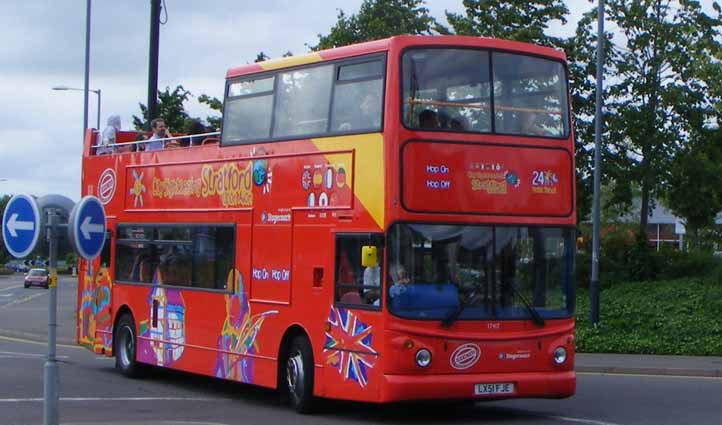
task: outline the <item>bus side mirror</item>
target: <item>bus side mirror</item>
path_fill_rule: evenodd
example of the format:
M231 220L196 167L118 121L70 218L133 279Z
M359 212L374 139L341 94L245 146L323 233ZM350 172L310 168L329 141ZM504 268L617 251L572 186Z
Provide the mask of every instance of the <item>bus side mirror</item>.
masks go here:
M377 252L377 246L362 246L362 267L375 267L378 265Z

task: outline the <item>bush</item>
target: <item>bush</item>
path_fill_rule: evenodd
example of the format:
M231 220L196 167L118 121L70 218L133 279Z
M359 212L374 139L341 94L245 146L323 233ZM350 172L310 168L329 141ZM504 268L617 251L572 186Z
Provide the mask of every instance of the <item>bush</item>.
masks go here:
M600 287L605 288L623 282L635 281L664 280L700 276L711 276L715 273L722 273L717 269L722 263L722 259L716 257L710 253L694 252L683 252L667 248L657 251L648 245L647 236L628 225L609 226L601 237L600 258ZM591 243L587 243L586 251L577 254L576 269L576 278L578 287L587 288L589 284L591 265Z
M0 275L11 275L15 272L13 270L2 267L0 267Z

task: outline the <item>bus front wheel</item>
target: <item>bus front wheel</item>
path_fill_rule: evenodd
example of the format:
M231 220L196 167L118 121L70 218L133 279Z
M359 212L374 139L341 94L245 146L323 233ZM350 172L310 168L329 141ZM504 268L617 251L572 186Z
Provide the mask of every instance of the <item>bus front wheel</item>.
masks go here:
M126 313L122 315L118 321L114 334L114 351L116 359L116 366L123 375L132 378L140 377L141 367L136 361L136 345L135 324L132 316Z
M309 342L304 336L297 336L292 341L286 361L285 375L289 401L296 411L300 413L308 413L312 410L313 396L313 383L314 377L313 354Z

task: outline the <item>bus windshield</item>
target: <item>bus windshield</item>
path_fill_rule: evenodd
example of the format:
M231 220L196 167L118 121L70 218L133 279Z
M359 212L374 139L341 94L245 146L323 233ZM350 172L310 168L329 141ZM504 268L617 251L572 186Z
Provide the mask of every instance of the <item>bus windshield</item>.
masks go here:
M428 49L410 49L404 53L402 62L403 112L404 124L410 128L465 132L511 134L528 136L564 138L569 134L567 93L565 69L561 62L531 56L482 50L440 48Z
M574 308L573 259L573 228L407 224L396 224L389 230L387 271L387 298L390 311L397 316L413 319L444 319L457 313L460 320L530 319L530 306L544 318L559 318L572 316Z

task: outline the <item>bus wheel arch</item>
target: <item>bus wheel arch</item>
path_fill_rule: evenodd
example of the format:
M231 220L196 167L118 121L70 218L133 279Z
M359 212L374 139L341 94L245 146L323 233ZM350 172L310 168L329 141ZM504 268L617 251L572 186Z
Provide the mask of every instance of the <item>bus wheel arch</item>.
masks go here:
M300 325L293 325L287 330L282 339L279 349L277 379L277 387L283 402L288 402L298 413L311 413L314 398L313 391L315 378L314 374L315 370L313 351L307 332Z

